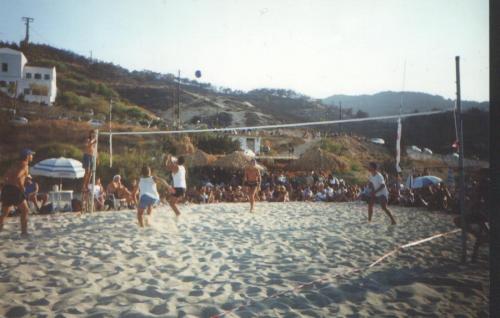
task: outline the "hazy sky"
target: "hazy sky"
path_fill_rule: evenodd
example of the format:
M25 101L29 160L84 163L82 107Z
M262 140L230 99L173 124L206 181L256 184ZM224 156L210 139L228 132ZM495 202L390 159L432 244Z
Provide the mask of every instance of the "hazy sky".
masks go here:
M202 81L235 89L247 90L264 87L292 89L318 99L335 94L370 94L387 90L400 91L404 87L406 91L420 91L455 99L455 55L461 56L462 99L482 101L489 100L489 13L487 0L289 0L86 0L0 0L0 39L19 42L24 36L23 16L33 17L31 40L38 43L45 43L89 56L91 49L95 58L120 65L129 69L176 73L179 68L183 77L194 78L194 73L198 68L203 74ZM406 77L403 71L406 60Z

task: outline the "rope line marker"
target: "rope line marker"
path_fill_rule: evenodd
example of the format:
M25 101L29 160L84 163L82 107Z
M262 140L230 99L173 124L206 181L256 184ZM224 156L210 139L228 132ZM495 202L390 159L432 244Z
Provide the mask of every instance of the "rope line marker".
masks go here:
M211 316L211 318L221 318L227 315L232 314L246 307L252 303L261 303L271 299L273 299L291 292L295 292L304 288L305 287L310 286L323 281L327 282L336 277L348 275L358 272L363 272L373 267L389 257L404 249L425 243L435 239L459 232L462 229L457 229L441 233L422 239L401 245L386 253L364 268L360 267L346 270L346 271L337 273L333 275L324 276L308 283L302 283L290 289L265 297L259 301L249 298L241 305L230 310L227 310L215 315Z

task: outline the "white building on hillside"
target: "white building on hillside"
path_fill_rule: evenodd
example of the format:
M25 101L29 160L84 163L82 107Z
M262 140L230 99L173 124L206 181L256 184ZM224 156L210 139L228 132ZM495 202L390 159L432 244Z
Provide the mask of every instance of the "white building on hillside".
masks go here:
M56 70L54 66L50 68L33 66L26 65L28 61L22 52L8 48L0 48L0 90L10 95L18 97L22 95L25 101L51 105L55 101L57 93L56 76Z
M261 137L251 136L231 136L232 140L237 140L240 144L240 149L244 151L249 150L258 155L260 154L261 142Z

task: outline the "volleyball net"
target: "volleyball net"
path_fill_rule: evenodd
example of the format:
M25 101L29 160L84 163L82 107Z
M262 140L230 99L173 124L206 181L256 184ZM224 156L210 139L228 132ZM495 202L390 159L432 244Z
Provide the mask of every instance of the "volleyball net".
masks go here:
M455 108L448 109L404 114L358 118L351 118L339 120L331 120L304 122L251 126L243 126L218 128L196 129L168 130L132 131L107 131L97 130L97 138L104 136L108 137L109 149L109 162L111 168L113 160L113 136L134 136L171 135L190 134L213 133L231 133L236 134L240 132L289 129L323 127L348 124L378 122L398 122L398 129L392 135L397 136L396 147L396 171L401 172L399 167L400 159L401 123L401 119L430 116L449 113L455 114ZM94 160L94 164L92 176L92 184L95 184L96 166L96 160ZM90 204L90 213L94 210L93 203L94 205L93 190L91 194L92 198ZM96 155L98 146L96 144Z

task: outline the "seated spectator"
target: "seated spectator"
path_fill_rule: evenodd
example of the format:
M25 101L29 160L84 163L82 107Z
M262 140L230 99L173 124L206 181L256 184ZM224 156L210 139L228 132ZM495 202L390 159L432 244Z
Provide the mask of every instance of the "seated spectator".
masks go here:
M388 204L392 205L393 204L400 204L401 196L400 188L396 186L393 185L389 187L389 197Z
M312 201L314 197L314 196L313 192L309 186L307 186L304 190L302 194L302 200L305 201Z
M265 198L265 201L270 202L272 202L274 197L274 190L270 187L266 187L263 194L263 198Z
M215 186L214 191L213 189L214 195L214 203L224 202L223 201L223 195L222 188L219 186Z
M404 188L406 189L402 190L399 203L400 205L409 207L410 206L414 206L415 204L415 199L413 191L409 188Z
M281 173L276 179L276 184L279 185L283 185L287 184L287 179L283 173Z
M130 206L133 201L132 197L132 193L121 183L121 176L119 175L115 175L112 180L107 187L106 191L107 195L112 195L117 199L125 199L128 205Z
M188 188L186 192L186 198L187 202L192 203L199 203L199 194L197 188L194 186L192 186Z
M234 192L234 202L246 202L248 201L248 197L247 195L243 190L242 186L236 186Z
M214 201L214 196L210 188L204 186L200 188L199 195L199 202L202 203L213 203Z
M316 192L314 196L314 201L322 201L322 202L326 201L327 197L324 187L323 183L321 182L317 182Z
M96 211L104 210L106 194L103 187L101 183L101 179L100 178L96 178L95 182L94 191L94 202ZM92 191L92 183L89 183L88 186L89 192Z
M285 186L281 185L282 186L278 186L276 191L277 195L276 198L276 202L289 202L289 194Z
M326 199L326 201L331 202L334 200L334 190L329 183L325 189Z
M35 207L37 212L40 212L40 208L44 206L48 200L48 195L39 193L39 187L37 182L33 181L31 175L28 175L25 179L25 195L28 202L32 202L33 203ZM39 206L39 202L40 200L40 204Z
M336 184L340 183L339 182L339 179L331 174L329 174L328 177L328 184L332 187Z
M232 186L227 186L225 187L224 196L224 201L227 202L234 202L234 197L233 190Z

